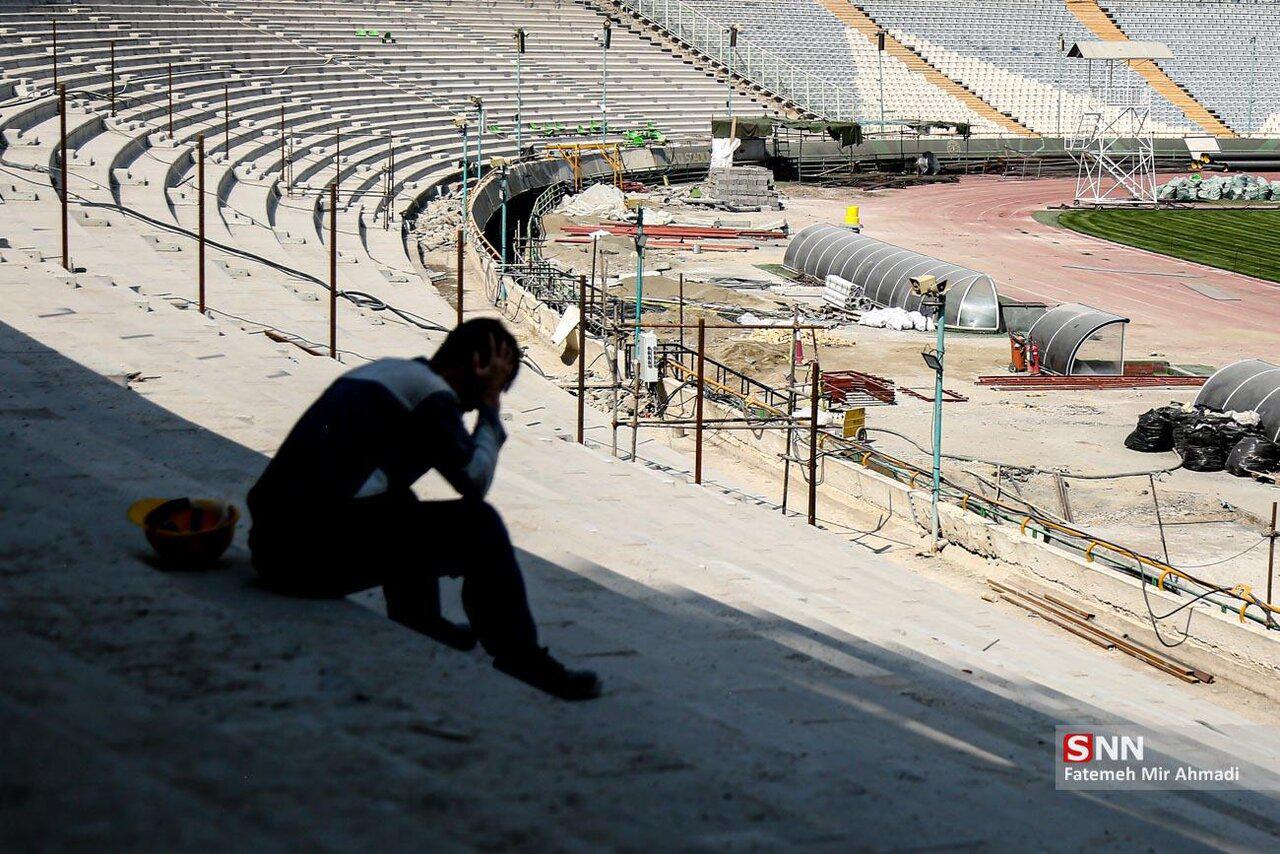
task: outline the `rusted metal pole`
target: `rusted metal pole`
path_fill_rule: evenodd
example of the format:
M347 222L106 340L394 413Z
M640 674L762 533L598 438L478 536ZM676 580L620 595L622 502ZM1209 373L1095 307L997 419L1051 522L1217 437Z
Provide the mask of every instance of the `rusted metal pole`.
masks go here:
M69 217L68 208L69 202L68 179L67 122L67 110L66 89L65 85L59 85L60 141L61 238L62 264L66 271L71 272L72 268L69 256Z
M788 344L788 352L787 414L792 420L792 425L788 428L786 436L786 448L783 457L784 466L781 505L781 513L785 518L788 506L790 482L790 471L795 444L794 416L796 409L797 384L796 379L796 354L799 335L797 328L798 320L798 306L793 306L793 321L791 334Z
M204 133L197 134L197 182L198 204L198 299L199 311L203 314L206 309L206 263L205 198L205 142Z
M679 296L679 343L682 352L684 350L685 338L684 339L685 316L684 283L684 274L682 272L678 274Z
M58 32L56 19L51 21L52 27L52 49L53 71L53 84L56 91L59 87L59 71L58 60L59 56L58 49Z
M808 462L809 474L808 513L808 524L816 527L817 519L817 494L818 422L820 383L821 374L818 362L814 360L813 364L810 423L810 453Z
M330 275L329 314L330 337L329 345L331 358L337 359L336 332L336 309L338 288L337 275L337 182L330 184L329 200L330 216L329 243L330 241L329 268Z
M109 93L110 115L114 118L117 114L116 103L116 73L115 50L115 42L114 40L109 43L110 53L110 89Z
M168 133L171 143L174 138L173 113L173 67L171 61L167 66L168 111Z
M280 140L281 166L282 178L284 182L286 194L291 194L291 189L288 178L288 164L286 148L285 117L285 106L282 100L280 107Z
M578 374L577 427L577 444L585 444L585 377L586 355L585 349L586 341L586 312L587 280L585 276L579 276L580 289L579 300L578 343Z
M230 149L229 140L230 119L229 100L229 82L224 82L224 155L228 157Z
M703 438L704 402L705 380L705 319L700 319L698 324L697 353L697 375L695 409L695 484L702 484Z
M598 238L593 236L592 241L591 273L590 278L592 288L596 287L598 260ZM516 228L518 235L519 227L519 223L517 220ZM602 314L602 323L604 319Z
M809 331L830 328L817 324L799 324L792 326L779 326L775 324L760 323L756 324L714 323L708 323L705 328L712 329L748 330L753 329L782 330L792 329ZM679 329L682 324L674 323L650 322L646 321L639 328L644 329ZM619 320L617 326L623 330L632 330L638 327L631 321ZM696 328L697 324L689 323L682 325L687 328Z
M1268 566L1267 597L1266 601L1268 605L1273 604L1274 600L1272 599L1275 558L1275 552L1277 533L1277 502L1273 502L1270 537ZM1268 623L1270 623L1270 616L1268 611Z
M631 420L631 453L630 458L634 463L638 458L637 453L639 422L639 412L641 396L641 379L639 362L635 362L633 369L633 399L634 403Z
M456 234L456 322L459 327L463 323L464 305L464 232L462 228L458 228Z
M388 140L386 177L386 187L384 197L384 230L389 230L391 211L391 205L394 163L394 138L389 135Z
M341 171L341 166L340 162L341 158L340 139L340 125L335 128L335 184L340 181Z

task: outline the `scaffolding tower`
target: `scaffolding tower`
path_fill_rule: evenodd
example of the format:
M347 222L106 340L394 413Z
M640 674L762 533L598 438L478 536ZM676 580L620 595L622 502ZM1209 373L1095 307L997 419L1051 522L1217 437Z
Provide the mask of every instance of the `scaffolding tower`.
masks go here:
M1088 62L1089 106L1082 116L1075 134L1064 141L1065 148L1077 163L1077 182L1074 203L1078 206L1157 205L1153 131L1149 128L1152 88L1134 69L1142 63L1174 58L1167 45L1155 42L1116 42L1090 41L1074 43L1067 56Z

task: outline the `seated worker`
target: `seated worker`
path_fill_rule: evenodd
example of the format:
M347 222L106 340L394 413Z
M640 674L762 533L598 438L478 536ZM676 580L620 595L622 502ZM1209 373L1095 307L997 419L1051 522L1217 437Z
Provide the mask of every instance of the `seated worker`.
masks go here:
M340 376L300 418L247 497L253 523L249 538L254 566L268 587L286 594L309 597L339 597L382 584L389 618L460 649L471 649L478 639L500 670L563 699L588 699L599 695L601 684L593 672L567 670L540 646L513 546L498 512L483 500L490 486L505 433L499 414L500 395L513 383L519 367L519 345L499 320L473 319L452 330L430 360L383 358ZM462 604L472 624L455 624L441 617L438 578L445 575L462 578ZM434 467L460 495L455 501L421 501L411 486ZM477 409L477 426L468 433L462 414Z

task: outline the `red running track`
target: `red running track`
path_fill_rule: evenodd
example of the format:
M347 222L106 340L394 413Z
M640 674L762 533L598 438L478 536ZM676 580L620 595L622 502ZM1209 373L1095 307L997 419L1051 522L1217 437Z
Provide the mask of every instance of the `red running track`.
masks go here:
M958 182L888 192L859 198L865 234L991 274L1001 293L1020 301L1079 302L1129 317L1127 354L1135 359L1157 354L1182 362L1201 362L1220 365L1241 357L1280 358L1280 285L1114 244L1036 222L1031 215L1052 205L1071 202L1075 179L1020 181L974 176ZM1191 289L1186 284L1208 285L1239 299L1232 301L1215 300ZM1104 268L1108 271L1074 269L1069 265Z

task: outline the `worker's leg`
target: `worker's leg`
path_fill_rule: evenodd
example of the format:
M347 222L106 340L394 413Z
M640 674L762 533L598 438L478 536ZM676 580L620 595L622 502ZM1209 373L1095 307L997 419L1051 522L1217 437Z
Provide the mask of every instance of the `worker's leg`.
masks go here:
M537 648L537 630L529 610L523 579L506 527L496 510L485 502L465 500L419 503L413 512L415 523L410 527L418 537L419 560L402 560L384 584L389 610L405 614L419 607L439 616L437 577L445 575L463 578L462 602L476 636L491 655L522 653Z
M565 699L580 700L599 696L602 686L593 672L567 669L538 644L537 631L529 609L523 578L506 527L496 510L486 503L470 500L444 502L422 502L414 512L419 522L412 528L436 547L426 549L433 574L459 576L463 579L462 602L479 641L494 658L494 667L549 693ZM386 584L389 602L398 594L401 575Z

